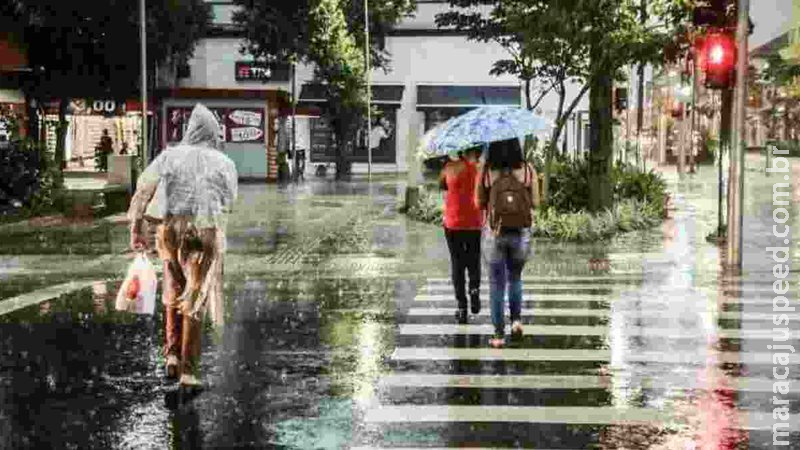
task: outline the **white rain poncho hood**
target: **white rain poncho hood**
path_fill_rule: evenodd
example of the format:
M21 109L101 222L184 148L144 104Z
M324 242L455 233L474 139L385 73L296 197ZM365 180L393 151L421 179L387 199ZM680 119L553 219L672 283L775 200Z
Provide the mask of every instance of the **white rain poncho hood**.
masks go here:
M160 216L184 216L190 219L197 228L224 227L224 213L229 211L237 195L237 173L234 163L220 150L222 142L222 130L213 113L201 104L197 104L193 110L183 139L179 145L164 150L148 167L140 178L140 183L160 183L156 198Z

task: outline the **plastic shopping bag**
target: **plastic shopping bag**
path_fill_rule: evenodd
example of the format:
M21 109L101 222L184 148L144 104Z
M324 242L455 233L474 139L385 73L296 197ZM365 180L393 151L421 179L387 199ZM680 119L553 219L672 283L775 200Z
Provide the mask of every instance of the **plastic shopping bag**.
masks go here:
M138 253L130 267L117 295L115 307L119 311L125 311L140 314L154 314L157 283L157 275L155 269L147 257L144 253Z

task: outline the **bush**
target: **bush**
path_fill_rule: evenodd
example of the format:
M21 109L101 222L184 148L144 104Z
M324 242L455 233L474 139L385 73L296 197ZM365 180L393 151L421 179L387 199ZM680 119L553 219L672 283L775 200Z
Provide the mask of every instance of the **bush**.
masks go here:
M547 206L561 212L576 212L588 209L589 193L589 159L583 158L573 161L568 160L563 156L559 155L553 158L551 165L551 172L549 186L550 198Z
M643 202L632 199L625 199L615 205L613 209L596 214L591 214L585 211L562 213L556 212L553 208L535 211L535 216L533 234L537 236L574 241L589 241L607 238L621 232L625 232L652 227L661 221L663 212Z
M626 199L633 199L648 203L663 204L666 197L666 183L660 175L651 170L647 173L641 172L633 166L622 164L617 164L612 171L612 183L614 187L614 198L616 202Z
M42 143L37 144L30 140L15 139L0 149L0 208L8 210L23 208L27 209L29 213L37 214L51 210L57 206L58 194L59 190L56 183L57 173L51 156Z
M417 221L439 225L443 225L443 204L439 194L435 193L430 188L424 187L420 187L418 201L418 203L407 210L406 213L409 217Z
M551 201L548 207L535 211L534 224L534 235L566 240L593 240L607 238L617 233L648 228L658 224L664 218L667 194L665 181L655 172L640 172L633 166L620 163L613 168L611 176L615 203L612 209L595 214L588 213L589 185L588 181L589 169L588 160L584 158L576 161L569 161L560 156L553 159L551 185ZM442 226L443 208L441 196L432 188L420 189L419 203L406 212L411 219Z

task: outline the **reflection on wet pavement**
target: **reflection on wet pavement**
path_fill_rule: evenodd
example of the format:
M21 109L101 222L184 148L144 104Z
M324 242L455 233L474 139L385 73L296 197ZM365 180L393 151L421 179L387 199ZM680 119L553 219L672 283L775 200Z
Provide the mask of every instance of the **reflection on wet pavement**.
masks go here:
M264 191L263 186L244 185L242 204L270 214L247 213L232 220L229 241L233 270L226 269L226 326L205 329L201 372L208 388L194 399L182 398L174 384L163 380L162 314L141 318L114 311L113 298L119 282L101 282L63 296L0 315L0 436L9 448L438 448L483 447L574 449L699 449L770 448L772 437L772 298L771 263L754 253L740 278L719 269L717 250L703 241L717 219L706 204L717 187L701 172L700 182L672 182L677 210L664 227L625 235L606 243L570 244L536 241L536 253L524 272L523 337L498 350L489 348L488 282L482 281L483 310L466 325L454 324L455 301L448 277L448 256L439 228L407 221L394 211L403 191L403 183L312 183ZM317 254L313 244L370 208L368 251ZM746 229L759 230L771 219L771 210L757 202L771 186L751 185ZM800 373L791 373L792 445L800 444ZM769 242L750 243L761 254ZM263 259L262 255L284 255L287 259ZM796 333L786 344L800 344Z

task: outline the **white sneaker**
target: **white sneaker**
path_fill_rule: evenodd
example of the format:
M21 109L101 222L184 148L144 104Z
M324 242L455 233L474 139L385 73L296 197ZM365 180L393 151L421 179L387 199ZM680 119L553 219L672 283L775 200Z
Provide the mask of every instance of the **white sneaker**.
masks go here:
M193 375L189 374L182 374L180 378L179 385L186 387L198 387L202 385L199 379Z
M523 335L523 327L521 322L519 321L514 321L512 324L511 329L512 335L519 336Z

